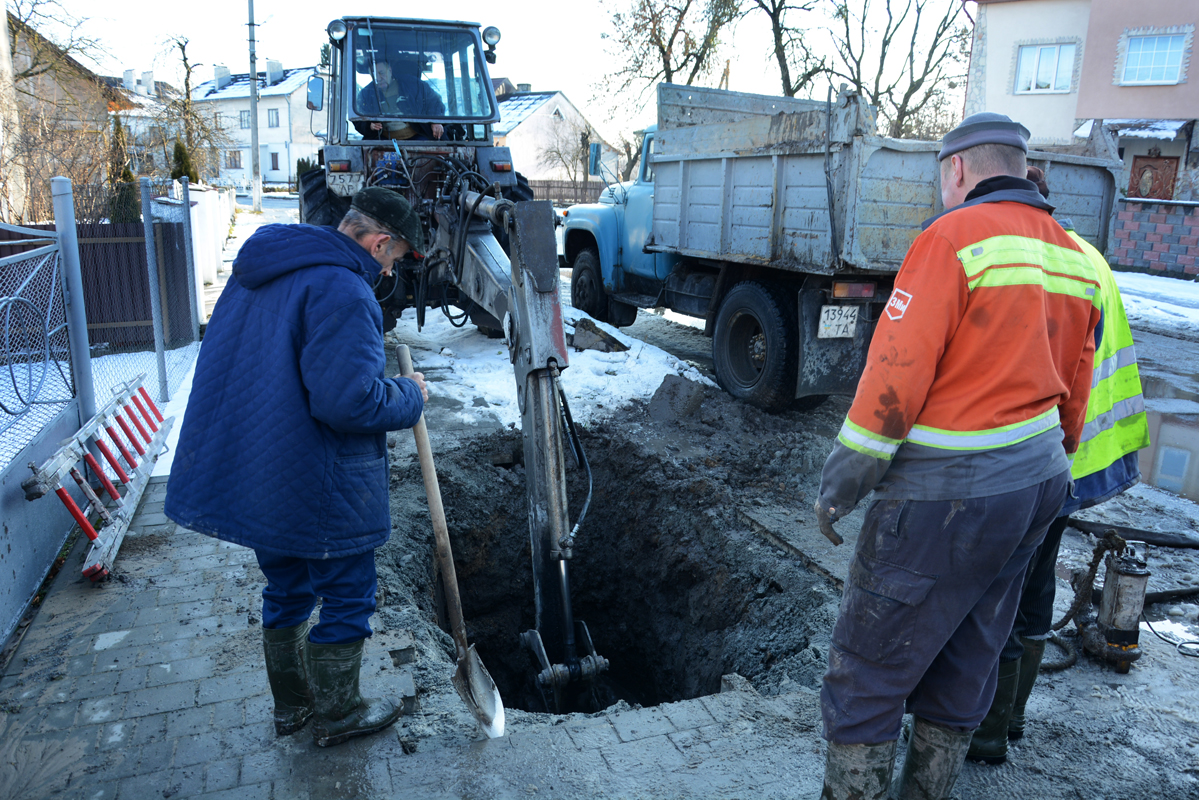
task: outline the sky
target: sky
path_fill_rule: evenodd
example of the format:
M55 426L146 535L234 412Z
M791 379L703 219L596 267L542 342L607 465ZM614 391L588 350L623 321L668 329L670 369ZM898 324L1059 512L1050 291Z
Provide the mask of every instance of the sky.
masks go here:
M617 120L609 120L606 101L595 101L596 85L610 68L602 33L608 30L609 14L597 0L517 0L507 4L469 0L438 4L372 0L333 4L294 0L255 0L258 69L265 69L265 58L280 60L285 68L316 65L326 26L338 13L452 19L499 26L502 35L491 77L507 77L514 83L529 83L535 91L562 90L606 139L616 139L620 134L656 121L652 92L646 92L643 102L622 103ZM248 73L248 0L215 0L187 4L190 13L174 14L162 0L124 0L111 4L92 0L58 0L69 13L88 20L82 31L103 41L109 54L98 65L102 74L121 75L125 69L154 70L156 79L183 86L177 50L171 50L171 37L187 36L189 60L201 65L196 73L202 81L212 79L212 65L223 64L235 73ZM778 69L768 57L769 26L764 14L760 20L752 17L740 23L721 58L730 58L730 89L771 95L779 92Z

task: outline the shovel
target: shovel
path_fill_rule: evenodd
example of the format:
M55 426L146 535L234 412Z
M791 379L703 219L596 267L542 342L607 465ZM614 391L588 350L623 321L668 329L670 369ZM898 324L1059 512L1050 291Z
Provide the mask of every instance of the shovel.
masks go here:
M453 685L489 739L503 736L505 725L505 715L501 697L494 682L472 644L468 646L462 609L446 521L425 420L423 414L413 429L435 534L436 554L444 585L446 602L457 653L457 667L452 679ZM410 375L414 371L409 348L402 344L397 347L397 357L402 375Z

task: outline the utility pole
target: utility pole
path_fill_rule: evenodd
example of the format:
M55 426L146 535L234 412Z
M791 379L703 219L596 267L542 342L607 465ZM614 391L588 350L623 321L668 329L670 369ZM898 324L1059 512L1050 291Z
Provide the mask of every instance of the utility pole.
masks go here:
M258 102L258 90L255 45L255 33L254 4L253 0L248 0L249 8L249 52L250 74L251 151L252 173L252 196L253 212L262 212L262 184L259 152L258 119L257 108Z

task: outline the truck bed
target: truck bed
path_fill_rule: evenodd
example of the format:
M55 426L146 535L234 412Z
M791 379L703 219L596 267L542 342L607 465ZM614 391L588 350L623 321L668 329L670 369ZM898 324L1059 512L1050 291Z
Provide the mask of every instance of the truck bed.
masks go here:
M696 258L765 265L786 270L830 274L843 271L896 272L923 221L941 212L937 142L892 139L875 135L875 113L855 95L842 93L832 104L663 84L658 86L659 122L654 156L655 188L652 235L646 249ZM1030 151L1029 164L1044 168L1057 218L1070 217L1081 235L1105 251L1119 163L1111 159Z

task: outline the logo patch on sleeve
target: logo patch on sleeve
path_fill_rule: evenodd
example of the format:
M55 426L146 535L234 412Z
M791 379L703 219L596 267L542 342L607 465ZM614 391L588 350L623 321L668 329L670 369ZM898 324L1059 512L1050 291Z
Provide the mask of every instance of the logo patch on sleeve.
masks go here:
M914 296L897 288L894 289L885 309L886 314L891 320L896 321L901 320Z

